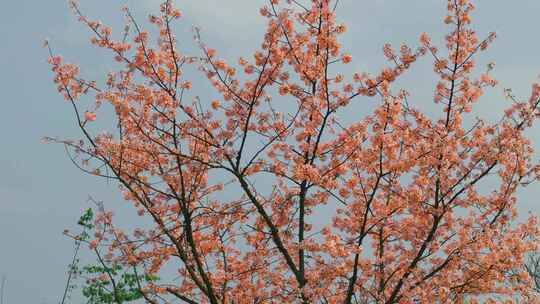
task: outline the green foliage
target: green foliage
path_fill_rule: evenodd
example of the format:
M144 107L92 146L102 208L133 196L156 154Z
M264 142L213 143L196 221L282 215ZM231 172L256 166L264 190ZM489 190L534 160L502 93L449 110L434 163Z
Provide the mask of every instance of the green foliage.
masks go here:
M92 209L90 208L88 208L79 219L78 223L77 224L85 228L90 230L94 228L94 226L92 222L94 214Z
M117 263L111 266L95 265L88 265L83 268L82 272L86 275L93 278L87 280L85 285L82 290L83 294L88 300L88 304L122 303L126 303L137 300L143 297L139 287L142 282L149 282L156 281L157 277L137 274L136 270L132 268L132 272L128 271L122 266Z
M120 304L129 303L142 298L141 286L157 281L158 277L145 274L139 274L136 267L122 265L118 263L109 262L102 258L98 247L93 251L96 256L96 263L79 267L80 260L75 256L74 261L70 266L70 273L84 279L82 286L82 294L86 299L88 304ZM75 238L76 246L79 246L81 242L89 242L92 234L95 227L93 223L94 213L92 209L88 208L79 219L77 224L82 227L82 232ZM75 288L75 285L70 285L71 289Z

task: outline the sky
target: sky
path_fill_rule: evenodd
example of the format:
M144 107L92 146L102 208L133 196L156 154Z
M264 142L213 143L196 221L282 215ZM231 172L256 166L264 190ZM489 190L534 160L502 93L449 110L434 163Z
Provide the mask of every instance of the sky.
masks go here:
M42 143L41 137L81 138L68 105L57 93L47 61L47 51L42 47L44 39L49 39L51 46L68 61L80 63L84 74L95 78L111 70L110 57L89 44L90 33L71 13L65 0L5 0L0 11L0 88L2 92L0 117L0 276L6 278L4 304L36 303L41 304L59 303L66 278L66 271L72 255L73 243L61 234L64 229L73 227L84 209L90 206L87 201L89 196L105 202L119 214L130 215L134 211L119 197L116 184L84 174L72 165L62 146ZM477 10L472 16L479 34L483 38L492 30L499 35L491 49L480 57L480 63L497 62L493 74L500 84L482 99L476 114L489 119L499 117L505 105L502 89L511 87L519 97L528 98L531 86L540 73L540 43L535 29L540 0L476 0ZM342 40L345 51L355 56L351 70L376 72L385 64L381 49L385 43L416 45L420 34L425 31L440 45L446 29L442 21L446 0L341 0L337 17L348 25L349 30ZM175 2L186 17L174 27L183 48L196 52L192 37L192 25L200 26L206 43L218 50L226 58L234 62L240 56L248 57L259 44L265 21L257 13L264 0L183 0ZM86 14L118 28L122 21L121 7L127 4L141 21L148 12L157 12L159 0L80 0L80 5ZM434 76L429 56L419 61L398 84L412 92L412 102L425 106L426 112L437 109L432 104ZM530 212L540 215L540 185L536 184L519 193L519 208L522 213ZM535 146L540 149L539 126L529 132ZM208 97L209 93L202 91L200 97ZM78 303L78 296L74 294L73 303Z

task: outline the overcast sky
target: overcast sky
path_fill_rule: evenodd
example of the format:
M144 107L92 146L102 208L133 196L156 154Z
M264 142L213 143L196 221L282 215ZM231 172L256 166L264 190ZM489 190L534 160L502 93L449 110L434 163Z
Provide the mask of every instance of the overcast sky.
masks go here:
M0 88L2 92L0 118L0 274L6 276L5 304L39 303L58 303L65 283L66 269L72 254L73 244L61 234L63 229L73 227L82 210L89 206L86 202L89 194L121 212L132 212L120 198L115 184L84 175L72 165L61 146L40 143L43 136L79 137L70 109L58 94L51 81L52 75L46 62L47 54L41 43L48 37L54 49L69 61L81 63L85 75L96 76L109 71L111 59L88 44L89 31L72 17L65 0L4 0L0 12ZM494 76L502 83L481 101L477 114L486 117L498 117L504 107L503 88L512 88L521 98L528 98L530 86L540 72L540 42L537 30L537 17L540 7L539 0L476 0L477 10L473 17L482 38L491 31L498 32L498 38L490 51L481 55L481 62L497 61ZM354 56L355 70L376 72L384 63L381 48L387 41L398 45L403 41L415 46L421 32L427 31L439 45L446 29L442 22L446 0L340 0L339 17L348 24L349 30L342 41L346 50ZM257 13L264 0L185 0L176 2L186 17L176 25L176 30L185 49L193 50L191 26L202 26L205 41L231 61L240 56L250 56L250 51L258 46L265 21ZM119 25L122 20L121 7L127 3L141 20L147 12L157 11L158 0L113 1L109 0L80 0L82 9L90 16L100 19L106 24ZM424 57L399 84L413 93L413 103L435 110L431 103L434 77L430 57ZM533 185L520 193L520 211L540 214L540 185ZM531 133L536 146L540 147L537 126Z

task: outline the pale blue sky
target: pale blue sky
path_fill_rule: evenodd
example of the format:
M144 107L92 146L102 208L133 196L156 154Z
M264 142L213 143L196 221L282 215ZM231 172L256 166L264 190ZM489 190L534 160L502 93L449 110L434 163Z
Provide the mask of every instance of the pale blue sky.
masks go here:
M0 38L0 87L2 91L0 118L0 247L0 275L7 276L5 304L44 303L58 303L65 281L65 272L72 253L73 244L61 234L63 229L72 227L83 209L87 207L86 199L90 195L127 214L131 211L115 192L116 186L105 181L84 175L71 164L61 146L41 144L40 139L45 136L79 137L70 109L56 92L46 60L48 55L42 45L44 38L49 38L54 49L69 61L81 63L86 74L94 77L109 70L109 58L87 43L90 36L88 30L76 22L64 0L5 0L0 11ZM497 61L494 75L502 84L483 99L476 114L489 117L497 117L505 103L502 97L503 88L510 87L521 97L528 98L530 86L540 72L540 42L537 30L537 15L540 10L540 0L476 0L478 10L473 16L480 34L484 36L490 31L496 31L499 37L489 52L482 55L481 62ZM354 56L355 68L376 72L384 63L381 48L386 41L398 44L404 41L414 45L422 31L430 33L437 44L446 30L442 22L446 0L341 0L340 19L348 23L349 30L343 41L345 48ZM201 25L207 43L222 50L221 54L232 60L240 56L249 56L251 50L258 46L264 22L257 12L264 0L183 0L176 3L184 12L185 18L175 26L187 50L194 50L191 35L191 25ZM148 10L156 10L159 0L112 1L108 0L80 0L81 6L90 16L95 16L109 24L118 25L122 20L121 7L127 3L141 20ZM431 103L433 76L430 57L424 57L399 84L413 92L413 103L424 105L430 111L436 109ZM540 185L533 185L520 194L520 209L540 213ZM536 146L540 147L537 128L530 132Z

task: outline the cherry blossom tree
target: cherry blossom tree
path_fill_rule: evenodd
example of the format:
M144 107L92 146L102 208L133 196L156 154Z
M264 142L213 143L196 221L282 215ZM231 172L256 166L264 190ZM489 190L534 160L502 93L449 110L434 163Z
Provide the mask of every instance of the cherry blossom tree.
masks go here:
M540 292L540 254L538 253L534 253L536 254L531 254L528 258L526 264L525 262L525 267L530 276L534 282L534 288L536 292Z
M477 67L474 59L496 39L494 33L479 37L472 24L473 3L468 0L448 0L444 24L449 28L441 50L426 32L420 35L418 46L382 47L388 63L377 73L339 73L354 58L342 50L339 40L347 27L339 22L339 0L269 0L259 11L268 23L259 49L250 57L228 63L195 32L194 43L200 47L200 53L185 54L174 30L182 14L171 1L164 1L158 14L148 16L152 29L146 32L126 7L126 28L114 39L112 29L85 16L76 3L70 3L75 15L92 31L91 43L110 52L118 67L101 81L85 80L77 65L66 63L49 48L55 84L72 109L83 140L48 138L69 148L75 164L84 172L116 181L125 200L131 202L146 224L130 230L118 226L111 211L103 210L96 215L89 247L102 249L104 263L140 270L140 274L161 279L142 280L137 289L148 303L490 303L533 303L537 300L532 281L524 265L528 253L537 249L538 225L534 217L518 223L516 191L539 178L540 166L535 162L531 141L523 134L540 115L540 84L533 84L530 98L522 100L507 91L507 109L495 123L471 114L486 90L497 85L490 73L494 66ZM420 60L431 60L438 82L435 88L410 88L434 90L434 101L441 111L429 116L395 81ZM198 84L184 72L191 67L200 70L220 97L214 100L197 95ZM368 106L358 99L374 99L367 115L350 120L356 110ZM95 279L110 283L111 277L102 275ZM104 115L109 104L114 116ZM170 281L164 273L175 272ZM111 302L121 303L113 294ZM108 131L93 133L98 127Z

